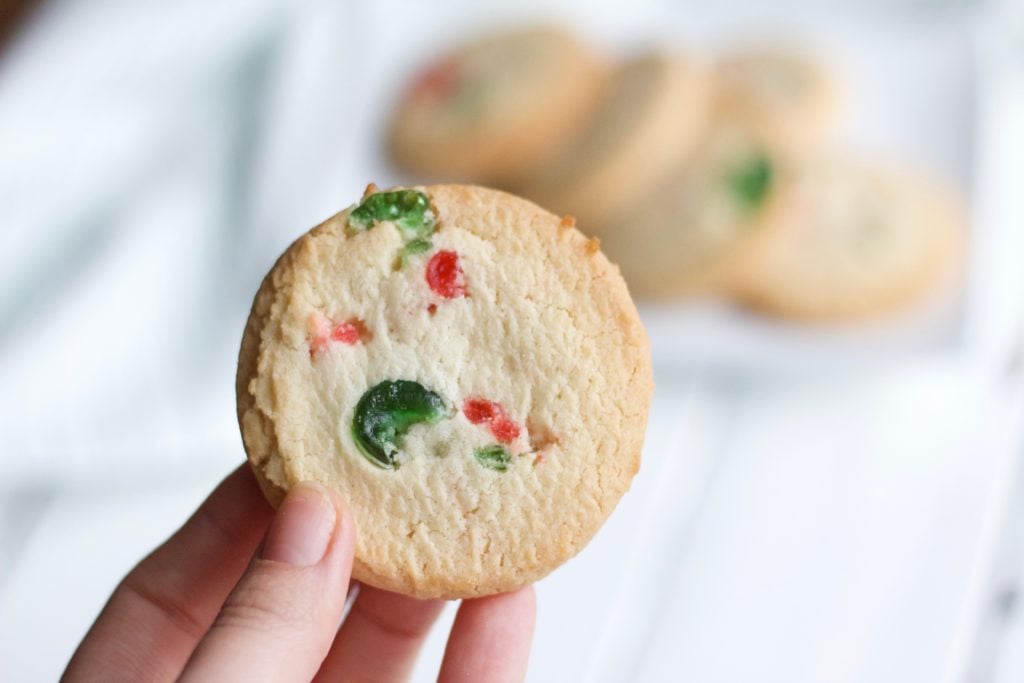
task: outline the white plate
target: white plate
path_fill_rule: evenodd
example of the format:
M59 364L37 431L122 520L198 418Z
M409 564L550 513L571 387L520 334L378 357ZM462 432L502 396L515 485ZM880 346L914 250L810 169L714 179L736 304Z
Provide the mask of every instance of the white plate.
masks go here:
M594 12L563 7L557 14L612 54L623 54L651 44L680 49L716 50L746 39L763 37L794 41L820 53L837 73L846 91L845 115L839 144L882 162L905 162L928 170L962 190L968 200L972 192L976 136L977 70L972 35L960 16L929 23L922 20L837 17L786 17L776 14L771 19L701 16L692 12L613 7ZM827 372L912 356L954 353L963 349L968 316L962 287L957 287L909 312L866 325L825 327L779 321L717 302L641 305L658 368L669 372L695 367L764 372ZM529 10L464 11L434 6L383 32L367 43L361 91L369 98L355 114L362 160L357 167L381 184L416 180L396 174L381 153L382 124L403 82L418 65L451 42L508 19L532 16Z

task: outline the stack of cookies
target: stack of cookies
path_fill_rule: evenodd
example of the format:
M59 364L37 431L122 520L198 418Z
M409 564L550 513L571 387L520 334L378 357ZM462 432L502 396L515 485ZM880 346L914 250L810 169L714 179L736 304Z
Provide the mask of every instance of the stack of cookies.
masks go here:
M785 46L749 48L707 58L677 52L649 51L614 65L570 33L555 27L532 27L492 36L458 47L423 70L401 96L389 132L389 151L396 164L425 179L457 179L509 189L559 213L574 216L580 229L599 238L608 257L618 264L634 295L651 300L717 295L762 312L803 320L859 319L910 307L932 293L953 272L965 228L960 201L953 191L917 172L879 165L836 149L832 139L841 112L835 80L823 63Z

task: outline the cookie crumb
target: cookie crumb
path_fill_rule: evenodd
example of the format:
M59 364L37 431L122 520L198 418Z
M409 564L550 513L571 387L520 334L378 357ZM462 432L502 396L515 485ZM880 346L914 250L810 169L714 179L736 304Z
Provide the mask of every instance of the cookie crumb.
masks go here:
M599 238L593 237L588 240L586 246L586 251L588 255L594 255L600 251L600 242Z
M574 216L568 215L564 215L559 224L559 228L563 229L567 229L574 228L576 224L576 220Z

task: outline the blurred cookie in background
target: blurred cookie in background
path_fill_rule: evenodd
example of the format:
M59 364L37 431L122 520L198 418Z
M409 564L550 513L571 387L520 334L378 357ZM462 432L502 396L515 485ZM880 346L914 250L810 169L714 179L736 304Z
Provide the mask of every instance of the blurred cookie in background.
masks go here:
M808 153L820 146L836 126L839 116L839 88L836 77L817 56L789 47L765 45L751 46L722 55L715 67L716 103L719 114L741 121L749 121L776 136L780 145L791 153Z
M691 158L648 189L644 196L612 219L598 224L593 232L600 238L603 250L619 266L633 294L649 298L729 292L735 277L789 219L788 168L765 137L748 128L725 122L708 130L706 140Z
M961 254L966 223L964 210L956 193L928 179L903 170L870 166L858 160L832 156L816 159L803 168L794 188L795 205L791 220L758 255L744 276L742 300L763 311L798 319L841 320L875 316L911 306L928 295L951 276Z
M601 93L608 72L602 60L566 30L548 26L533 26L486 37L459 48L433 62L415 77L397 103L388 136L389 150L396 164L424 178L459 179L502 184L531 171L545 160L551 152L584 123Z
M587 123L557 154L515 189L524 196L558 213L573 215L584 232L593 232L595 226L610 219L638 201L653 183L659 183L666 173L689 155L705 127L711 104L711 90L708 70L701 62L683 56L655 53L636 57L621 65L613 74L603 97Z

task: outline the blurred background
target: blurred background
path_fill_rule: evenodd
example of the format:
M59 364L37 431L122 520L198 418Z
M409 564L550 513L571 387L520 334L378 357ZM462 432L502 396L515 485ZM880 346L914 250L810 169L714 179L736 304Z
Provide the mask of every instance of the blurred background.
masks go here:
M635 0L631 2L415 2L20 0L0 7L0 657L0 680L54 681L119 578L168 533L243 456L234 413L233 375L241 329L260 278L292 238L360 197L363 187L456 178L509 188L578 219L580 230L597 235L630 282L652 340L657 387L641 472L615 514L584 553L541 583L532 681L1024 681L1024 293L1024 201L1024 2L966 0L847 3ZM415 678L434 679L451 610L432 636Z

